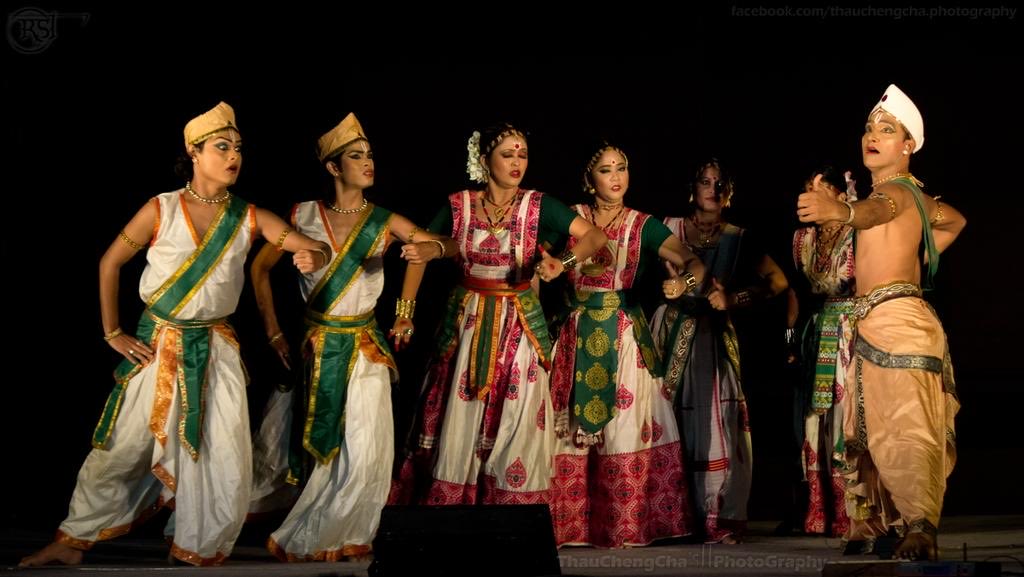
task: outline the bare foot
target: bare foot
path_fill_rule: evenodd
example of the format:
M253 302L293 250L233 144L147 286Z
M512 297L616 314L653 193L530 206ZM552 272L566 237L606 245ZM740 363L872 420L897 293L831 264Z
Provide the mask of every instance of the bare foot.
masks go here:
M22 558L18 566L25 567L41 566L53 563L58 563L66 565L76 565L81 564L83 556L83 551L55 541L33 554L29 556Z
M938 561L938 552L937 543L934 536L923 532L911 532L903 539L894 552L894 557L899 559L914 560L925 560Z

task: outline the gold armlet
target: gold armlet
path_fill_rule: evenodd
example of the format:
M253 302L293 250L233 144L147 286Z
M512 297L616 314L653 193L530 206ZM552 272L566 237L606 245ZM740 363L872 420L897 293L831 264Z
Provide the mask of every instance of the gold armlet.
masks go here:
M145 248L143 245L136 242L129 237L128 236L123 229L119 233L119 238L133 249L137 251Z
M275 244L276 250L279 252L283 251L283 245L286 238L293 230L290 228L286 227L277 240Z

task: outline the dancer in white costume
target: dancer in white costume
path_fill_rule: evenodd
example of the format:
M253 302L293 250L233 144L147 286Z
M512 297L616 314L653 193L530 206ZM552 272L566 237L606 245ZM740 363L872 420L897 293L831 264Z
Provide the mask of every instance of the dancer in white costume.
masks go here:
M93 437L94 448L80 470L67 517L60 527L54 542L21 562L24 567L57 562L76 564L95 542L119 536L173 500L174 520L167 528L173 557L195 565L219 565L229 555L246 515L251 481L251 452L245 388L246 379L234 333L225 318L235 310L244 281L243 267L253 239L260 235L288 251L298 251L292 259L300 271L312 272L330 261L330 246L299 234L291 234L285 222L270 212L252 206L227 191L237 178L242 164L241 139L231 107L224 102L185 125L185 145L189 158L185 189L158 195L140 209L109 247L100 262L100 301L106 342L126 358L115 372L116 382ZM134 333L121 330L117 303L121 267L148 244L147 263L140 282L140 296L148 305Z
M374 308L384 285L383 256L391 241L408 242L401 252L421 277L425 262L457 251L452 240L420 230L406 218L369 203L362 192L374 182L374 155L355 114L350 114L319 140L319 159L333 179L333 200L297 203L291 217L296 230L332 245L336 256L327 268L301 277L302 293L307 302L305 318L307 329L302 345L307 377L306 412L302 445L318 461L301 494L281 527L268 538L267 548L282 561L334 561L368 554L388 493L393 457L393 429L390 388L396 374L394 361L374 318ZM260 252L251 270L258 302L270 342L286 365L290 354L274 310L269 271L281 254L268 244ZM396 347L408 342L414 331L411 321L416 295L415 288L403 292L397 309L404 325L395 336ZM277 446L289 446L288 433L279 436ZM274 447L273 441L256 445Z

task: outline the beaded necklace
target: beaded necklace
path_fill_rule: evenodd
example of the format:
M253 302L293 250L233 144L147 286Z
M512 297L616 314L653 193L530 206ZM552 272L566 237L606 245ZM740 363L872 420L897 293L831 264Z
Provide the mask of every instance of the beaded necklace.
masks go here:
M519 196L519 190L506 202L500 205L489 199L485 191L481 196L481 207L488 222L488 229L491 234L500 235L507 233L508 229L508 222L504 219L510 214L512 207ZM487 202L495 207L495 216L493 219L487 208Z
M899 178L908 178L920 187L924 187L924 183L920 181L909 172L898 172L894 174L872 182L872 189L886 183Z
M335 206L333 202L326 203L327 208L337 213L344 214L353 214L361 212L368 206L368 201L364 196L362 202L359 207L350 209L341 209Z
M221 195L212 199L201 196L192 189L190 181L186 181L185 190L194 198L206 204L216 204L223 203L231 197L231 193L227 190Z

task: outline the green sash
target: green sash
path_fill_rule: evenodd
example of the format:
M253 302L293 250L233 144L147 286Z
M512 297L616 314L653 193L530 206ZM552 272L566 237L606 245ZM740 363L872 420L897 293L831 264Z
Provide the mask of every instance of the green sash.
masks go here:
M234 195L218 212L197 249L151 297L135 331L136 338L153 346L158 327L169 326L181 331L182 336L178 362L178 384L181 410L181 424L178 428L179 438L194 460L198 459L198 449L202 437L203 396L209 359L211 327L223 320L184 320L175 318L196 293L220 262L247 220L248 203ZM143 367L126 359L119 364L114 373L115 385L107 401L93 436L93 447L105 449L113 430L127 384Z
M533 346L541 365L546 369L550 369L550 352L552 346L540 300L527 283L521 291L516 285L488 288L487 282L476 279L464 279L463 283L470 286L458 285L451 294L446 305L446 311L439 330L437 355L439 359L448 360L455 350L461 335L462 320L467 312L465 308L473 294L477 294L476 325L470 346L470 361L467 390L481 400L489 393L493 379L499 351L497 337L500 333L499 299L509 299L515 308L525 335Z
M936 247L931 225L924 208L921 190L911 177L904 176L894 179L895 183L903 186L911 191L922 223L922 232L925 251L928 257L927 270L921 283L922 290L929 291L934 288L934 277L937 273L940 255Z
M310 389L303 436L303 447L320 462L326 464L336 456L343 440L347 387L358 355L361 336L364 332L385 355L391 358L385 339L375 321L373 310L361 316L333 316L326 314L344 295L363 271L363 263L372 253L386 233L391 211L373 206L355 226L346 243L310 295L306 313L306 323L310 327L306 338L313 344L313 354L307 361Z
M815 332L818 336L818 340L812 399L812 407L816 414L824 414L832 407L839 340L841 327L841 316L853 312L854 299L826 300L821 312L815 317Z
M656 377L662 374L661 359L656 355L648 326L639 308L629 303L627 291L604 291L598 292L576 291L573 305L579 312L576 329L576 350L573 396L574 412L582 429L590 435L601 430L614 417L617 388L618 354L621 344L617 337L619 310L624 310L632 321L634 337L650 373Z

